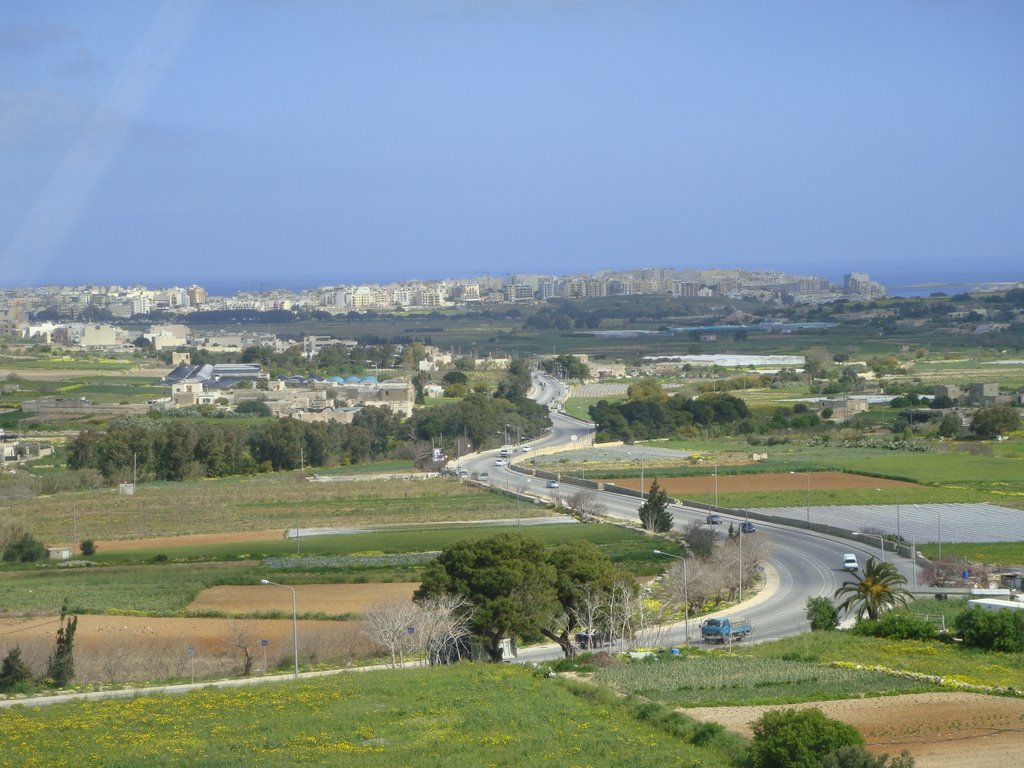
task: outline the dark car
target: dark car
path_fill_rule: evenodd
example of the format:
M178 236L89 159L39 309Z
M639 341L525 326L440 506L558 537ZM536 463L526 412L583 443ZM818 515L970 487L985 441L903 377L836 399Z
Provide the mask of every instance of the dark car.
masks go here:
M723 524L723 519L720 515L716 514L709 514L706 519L706 522L710 525L718 525Z
M610 644L610 638L608 633L601 631L596 631L588 633L576 633L575 639L580 648L584 649L601 647Z
M746 521L741 522L739 528L741 533L753 533L756 529L753 523Z

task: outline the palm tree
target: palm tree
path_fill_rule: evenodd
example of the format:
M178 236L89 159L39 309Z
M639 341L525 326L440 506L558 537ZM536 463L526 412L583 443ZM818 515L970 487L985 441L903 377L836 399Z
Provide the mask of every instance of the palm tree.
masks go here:
M863 572L863 576L856 581L848 581L836 590L834 597L838 599L845 597L844 601L836 607L841 611L848 611L854 613L858 619L864 616L871 620L876 620L882 612L899 606L904 608L910 600L910 592L902 587L908 581L898 571L892 563L881 562L869 557Z

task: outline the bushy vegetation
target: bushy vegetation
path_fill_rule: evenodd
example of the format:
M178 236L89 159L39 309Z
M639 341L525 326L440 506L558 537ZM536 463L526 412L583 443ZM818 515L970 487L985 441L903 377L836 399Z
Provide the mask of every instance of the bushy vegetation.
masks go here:
M833 630L838 626L840 618L838 610L830 599L826 597L808 597L806 601L806 615L812 631L828 631Z
M8 544L3 551L2 558L4 562L21 563L31 563L43 559L45 555L45 548L42 542L37 541L30 533L24 532L21 536Z
M749 759L751 768L819 768L822 758L844 747L861 746L864 740L852 726L826 717L819 709L811 708L802 710L773 710L765 713L754 724Z
M589 409L591 420L596 423L598 440L620 440L629 443L639 440L673 436L691 427L706 427L719 424L732 424L748 418L750 414L744 401L732 395L709 393L693 399L685 395L667 396L656 383L644 386L642 382L630 386L630 398L623 402L600 401Z
M987 650L1016 653L1024 651L1024 612L1013 610L988 611L980 607L971 607L956 617L955 624L956 632L966 645Z
M864 619L858 622L853 631L858 634L876 637L906 640L931 640L936 638L938 634L935 624L913 613L904 610L884 613L876 620Z

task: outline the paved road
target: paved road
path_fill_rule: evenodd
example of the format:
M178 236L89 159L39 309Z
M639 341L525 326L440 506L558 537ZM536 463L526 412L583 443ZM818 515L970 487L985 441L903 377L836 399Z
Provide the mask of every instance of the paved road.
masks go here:
M795 529L788 526L758 522L756 536L769 538L775 546L770 565L772 575L770 592L733 608L732 613L742 613L754 623L756 637L760 639L778 638L806 631L809 627L804 614L806 598L813 596L831 596L839 585L847 580L848 574L841 568L843 552L855 552L862 560L878 552L868 539L861 544ZM593 426L560 413L552 413L552 433L533 444L539 447L554 445L572 445L572 434L580 441L588 437ZM472 471L487 471L494 486L516 488L523 488L523 475L508 468L494 465L497 452L486 452L463 462ZM608 516L635 522L639 503L636 498L602 491L599 496ZM673 505L674 528L680 531L693 520L705 520L703 510ZM528 493L548 498L554 493L568 494L571 486L564 484L557 490L542 488L540 483L530 483ZM888 557L909 577L912 567L909 561L889 553ZM676 628L666 638L668 642L682 642L684 629ZM545 651L539 649L519 656L531 660L535 653L544 658ZM725 524L742 521L742 517L725 514ZM544 390L553 385L545 383Z

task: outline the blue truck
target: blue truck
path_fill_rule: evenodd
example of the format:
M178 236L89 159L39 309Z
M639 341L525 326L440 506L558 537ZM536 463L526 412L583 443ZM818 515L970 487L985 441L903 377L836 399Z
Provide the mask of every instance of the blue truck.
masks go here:
M724 643L744 639L752 633L752 623L746 618L713 618L705 620L701 625L701 635L704 643Z

